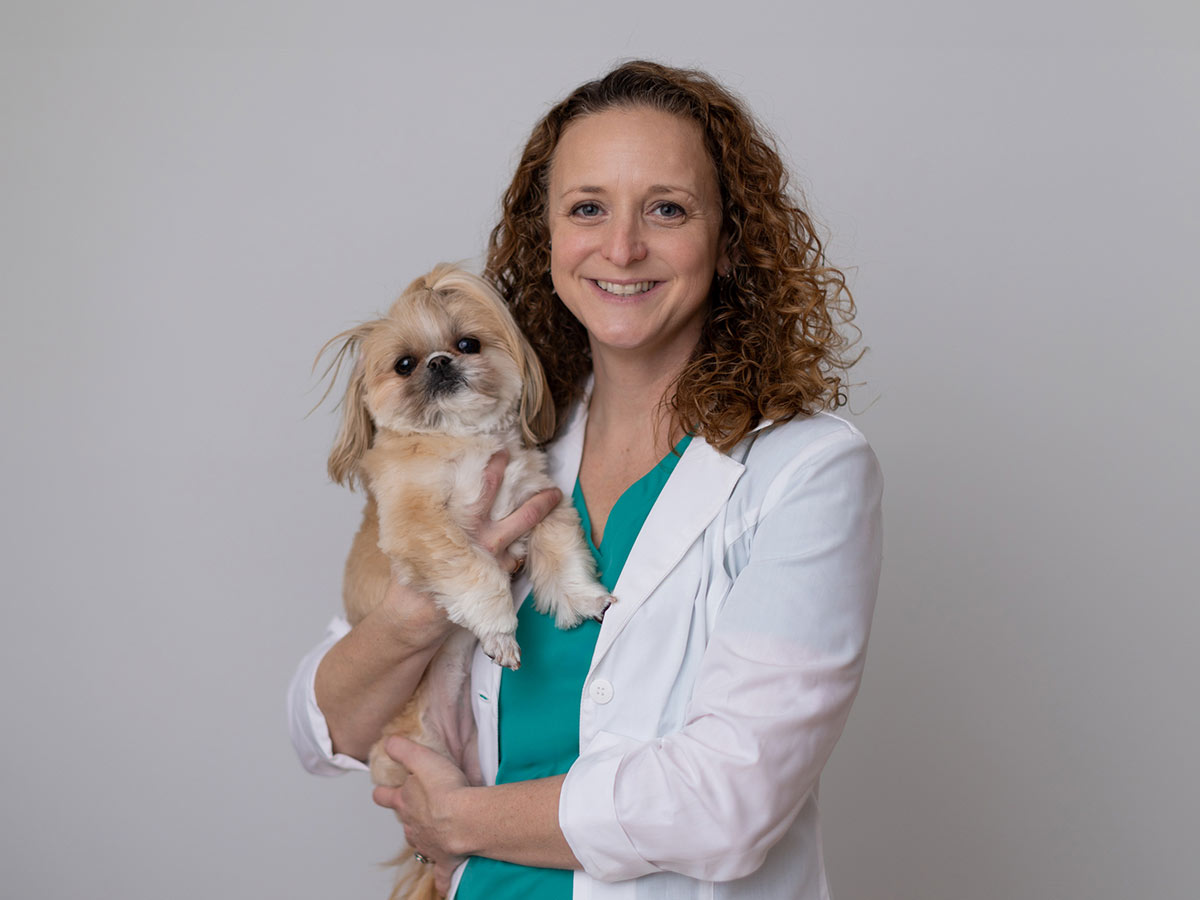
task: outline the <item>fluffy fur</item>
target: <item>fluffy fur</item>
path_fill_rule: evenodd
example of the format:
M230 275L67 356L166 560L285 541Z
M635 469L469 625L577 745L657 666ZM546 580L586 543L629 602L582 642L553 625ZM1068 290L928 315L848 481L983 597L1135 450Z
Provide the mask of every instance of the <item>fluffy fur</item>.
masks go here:
M510 576L471 536L472 507L480 500L485 465L496 452L506 449L510 458L491 513L498 520L538 491L552 486L542 454L533 448L553 433L554 409L539 362L497 293L477 276L443 264L411 284L386 315L335 336L322 350L338 347L330 367L334 373L347 358L355 361L343 403L342 421L329 461L329 474L338 483L365 486L369 498L347 562L343 590L346 613L352 626L381 603L392 574L429 595L462 630L452 635L431 663L409 705L387 726L368 759L374 782L395 787L408 773L383 752L383 740L394 734L405 735L445 754L471 775L479 773L464 688L475 639L497 663L516 669L520 660ZM539 612L553 613L560 629L600 615L613 597L597 582L574 507L566 498L510 553L525 557ZM432 868L413 864L411 853L397 859L405 868L393 897L433 897Z

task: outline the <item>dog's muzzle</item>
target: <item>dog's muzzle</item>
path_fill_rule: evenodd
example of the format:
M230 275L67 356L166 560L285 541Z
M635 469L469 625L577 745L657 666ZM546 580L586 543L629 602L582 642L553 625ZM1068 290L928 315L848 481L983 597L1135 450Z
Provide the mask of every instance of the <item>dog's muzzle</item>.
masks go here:
M449 355L440 353L431 356L427 362L428 375L427 390L430 395L435 397L454 392L465 384L465 380Z

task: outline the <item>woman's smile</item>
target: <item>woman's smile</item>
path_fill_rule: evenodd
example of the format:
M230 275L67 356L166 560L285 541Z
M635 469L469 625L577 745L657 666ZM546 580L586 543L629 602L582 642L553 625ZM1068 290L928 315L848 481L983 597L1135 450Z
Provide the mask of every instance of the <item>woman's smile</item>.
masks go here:
M657 294L657 289L663 285L664 281L650 280L631 282L610 281L599 279L590 279L596 294L603 302L621 304L633 304L654 299Z
M654 281L641 281L630 283L622 283L596 279L594 282L603 292L625 298L633 297L647 293L659 283Z

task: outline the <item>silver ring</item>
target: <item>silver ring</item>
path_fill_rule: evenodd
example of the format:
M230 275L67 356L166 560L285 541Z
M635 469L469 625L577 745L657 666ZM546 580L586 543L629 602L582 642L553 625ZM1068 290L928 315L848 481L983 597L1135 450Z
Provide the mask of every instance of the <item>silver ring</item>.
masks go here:
M414 857L418 863L425 864L432 864L435 862L431 859L426 857L422 854L418 852L414 852Z

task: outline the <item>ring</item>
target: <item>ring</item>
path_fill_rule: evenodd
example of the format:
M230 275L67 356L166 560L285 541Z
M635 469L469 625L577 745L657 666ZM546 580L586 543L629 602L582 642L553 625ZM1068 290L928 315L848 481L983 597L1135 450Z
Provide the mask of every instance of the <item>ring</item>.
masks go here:
M431 859L418 852L414 852L414 857L416 861L422 864L433 864L434 860Z

